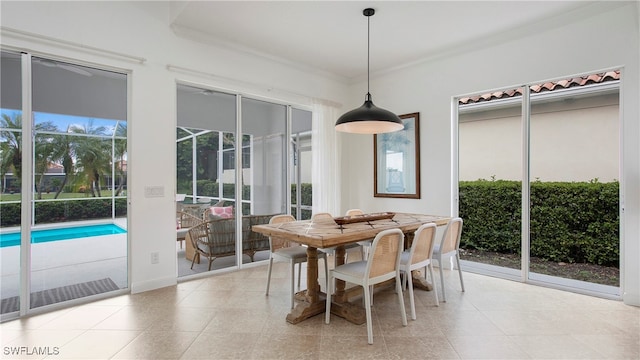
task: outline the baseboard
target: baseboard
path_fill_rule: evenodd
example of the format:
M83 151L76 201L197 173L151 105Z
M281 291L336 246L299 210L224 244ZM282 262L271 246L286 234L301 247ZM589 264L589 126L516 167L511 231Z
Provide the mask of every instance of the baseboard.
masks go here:
M640 307L640 294L638 293L624 292L622 296L623 302L628 305L636 306Z
M177 280L176 277L156 279L140 282L135 282L131 284L131 293L134 294L157 289L169 286L173 286L177 284Z

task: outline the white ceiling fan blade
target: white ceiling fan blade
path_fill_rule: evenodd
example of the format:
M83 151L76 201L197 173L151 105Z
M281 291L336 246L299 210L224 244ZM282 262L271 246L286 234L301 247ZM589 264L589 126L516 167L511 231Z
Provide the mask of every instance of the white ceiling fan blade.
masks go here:
M57 65L57 63L56 62L52 60L39 58L35 58L34 61L35 62L36 62L47 67L56 67Z
M57 63L57 66L68 71L76 73L81 75L90 77L92 74L86 70L83 69L72 65L63 64L61 63Z

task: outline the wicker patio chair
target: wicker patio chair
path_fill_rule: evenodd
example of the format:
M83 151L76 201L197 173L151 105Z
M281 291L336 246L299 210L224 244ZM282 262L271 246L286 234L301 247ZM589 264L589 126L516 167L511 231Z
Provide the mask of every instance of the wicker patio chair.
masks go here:
M185 241L189 228L197 225L203 222L201 218L184 211L177 211L176 215L177 227L177 241L180 242L180 248L182 248L183 243L181 242Z

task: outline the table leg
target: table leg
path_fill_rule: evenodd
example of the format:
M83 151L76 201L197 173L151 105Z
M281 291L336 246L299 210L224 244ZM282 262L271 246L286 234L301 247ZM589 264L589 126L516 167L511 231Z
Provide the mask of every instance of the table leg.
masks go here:
M318 260L317 249L309 246L307 249L307 290L306 290L303 302L299 302L292 311L292 312L287 315L286 320L290 323L295 324L313 316L323 313L325 310L325 295L320 292L320 287L318 281Z
M415 270L413 271L412 272L412 279L414 290L417 289L428 291L432 291L433 289L433 285L427 281L422 273L423 272L419 270Z
M345 289L346 283L342 280L336 280L335 289L335 295L334 293L331 309L331 313L341 317L353 323L358 325L366 323L366 316L365 309L358 305L353 304L348 301L348 295ZM335 251L335 265L336 267L345 263L345 254L346 252L344 246L338 246Z
M344 303L349 302L345 292L345 288L346 284L343 280L336 280L335 288L334 301L336 303ZM334 254L335 260L335 267L345 264L345 259L346 251L344 246L338 246L335 250Z
M310 303L314 303L318 301L318 297L320 292L320 288L318 280L318 254L317 249L312 247L307 247L307 282L306 301Z
M413 270L412 273L412 278L414 289L418 289L428 291L433 291L433 285L428 282L425 278L420 270ZM414 236L414 232L405 233L405 249L409 249L413 241Z

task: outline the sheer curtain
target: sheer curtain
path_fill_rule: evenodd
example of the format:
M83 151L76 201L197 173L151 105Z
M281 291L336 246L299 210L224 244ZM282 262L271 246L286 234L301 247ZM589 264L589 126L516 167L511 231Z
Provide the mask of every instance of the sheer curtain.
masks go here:
M312 118L312 184L313 190L312 199L313 203L312 208L313 213L322 212L328 212L336 216L340 216L340 165L339 158L340 150L338 145L336 132L334 128L335 122L339 116L338 109L334 106L320 100L314 100L312 109L313 113Z

